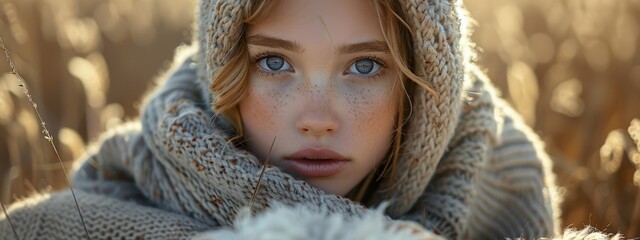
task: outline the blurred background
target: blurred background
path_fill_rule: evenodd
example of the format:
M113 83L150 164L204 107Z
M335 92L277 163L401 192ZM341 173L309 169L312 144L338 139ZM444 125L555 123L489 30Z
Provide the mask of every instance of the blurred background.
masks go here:
M640 0L466 0L465 4L476 23L474 38L479 50L479 62L506 98L543 139L554 162L554 168L564 201L562 208L562 225L580 228L588 224L603 231L624 233L627 237L640 236L640 53ZM70 168L72 161L83 154L86 146L104 130L138 115L141 96L153 86L153 79L169 66L175 47L191 40L195 0L174 1L170 0L0 0L0 34L11 54L18 72L26 82L66 167ZM0 62L0 200L5 206L34 192L66 187L61 168L50 144L44 137L38 117L4 58Z

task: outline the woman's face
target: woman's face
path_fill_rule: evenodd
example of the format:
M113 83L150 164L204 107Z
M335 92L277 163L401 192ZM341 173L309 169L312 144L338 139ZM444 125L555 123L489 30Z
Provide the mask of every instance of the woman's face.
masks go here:
M287 173L329 193L344 195L348 193L384 159L390 147L396 114L398 98L395 93L394 84L398 75L396 67L383 36L373 2L366 0L325 0L321 1L279 0L265 18L248 28L247 39L252 66L248 94L239 105L248 146L260 159L269 161ZM269 150L275 138L275 145Z

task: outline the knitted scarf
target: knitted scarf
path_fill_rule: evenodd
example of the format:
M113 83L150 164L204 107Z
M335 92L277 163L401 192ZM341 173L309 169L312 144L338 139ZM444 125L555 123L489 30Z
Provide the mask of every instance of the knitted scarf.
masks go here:
M73 177L73 184L78 191L80 210L94 215L87 225L91 234L98 232L103 236L145 231L149 236L184 237L212 227L232 226L242 209L250 209L251 213L265 212L273 202L278 202L287 206L302 205L310 209L350 216L363 216L370 210L360 204L342 197L326 193L271 166L263 164L249 152L228 142L233 129L211 106L216 94L209 91L210 81L241 34L245 0L231 1L200 0L198 40L191 56L177 60L178 65L146 102L139 122L131 123L108 132L78 167ZM512 237L536 237L553 235L554 227L550 195L544 180L550 176L547 160L536 138L509 107L496 97L491 85L470 62L469 46L458 3L441 0L402 0L401 4L413 33L414 69L439 94L438 98L421 88L416 88L412 94L412 112L407 126L395 177L384 177L381 184L366 202L372 206L387 202L386 214L395 219L412 220L435 233L450 239ZM65 192L13 207L16 218L26 220L34 216L24 209L52 207L36 201L56 202L58 211L73 202ZM69 229L82 230L82 225L78 221L65 225Z

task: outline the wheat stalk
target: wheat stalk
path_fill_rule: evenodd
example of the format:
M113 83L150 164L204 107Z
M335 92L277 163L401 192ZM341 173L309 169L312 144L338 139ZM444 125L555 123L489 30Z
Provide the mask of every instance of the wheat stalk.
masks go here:
M251 213L252 211L254 202L258 192L261 185L262 180L267 167L268 167L269 163L269 157L276 140L276 137L274 137L265 161L263 164L259 178L253 193L249 205L249 209Z
M0 206L1 206L6 217L13 231L13 232L18 240L20 240L19 236L15 227L15 226L11 220L7 211L4 205L0 201Z
M53 138L50 132L46 126L46 124L38 110L38 106L33 99L29 91L29 89L25 81L17 71L14 62L13 62L8 49L6 47L4 41L0 35L0 45L5 55L10 68L10 74L16 77L19 82L19 86L23 89L23 92L28 99L32 106L40 122L40 123L44 137L51 145L54 151L65 176L65 179L71 191L75 204L77 210L79 214L87 239L90 239L88 230L85 223L84 218L80 209L75 192L69 180L68 174L53 140ZM8 213L6 218L9 219ZM14 233L16 233L14 227ZM4 211L4 204L3 209Z

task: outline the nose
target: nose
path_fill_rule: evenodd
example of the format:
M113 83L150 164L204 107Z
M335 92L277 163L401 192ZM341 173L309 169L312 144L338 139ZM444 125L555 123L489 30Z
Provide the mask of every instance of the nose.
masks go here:
M334 106L336 97L335 94L335 86L329 78L329 77L323 74L312 74L305 78L302 94L302 99L303 105L296 121L296 126L299 132L304 135L317 137L334 134L338 129L339 123L336 113L338 109Z
M323 106L322 109L313 109L313 107L308 108L300 117L297 122L297 126L298 131L304 135L315 136L319 137L321 136L330 135L334 133L338 130L338 122L328 108L328 106Z

